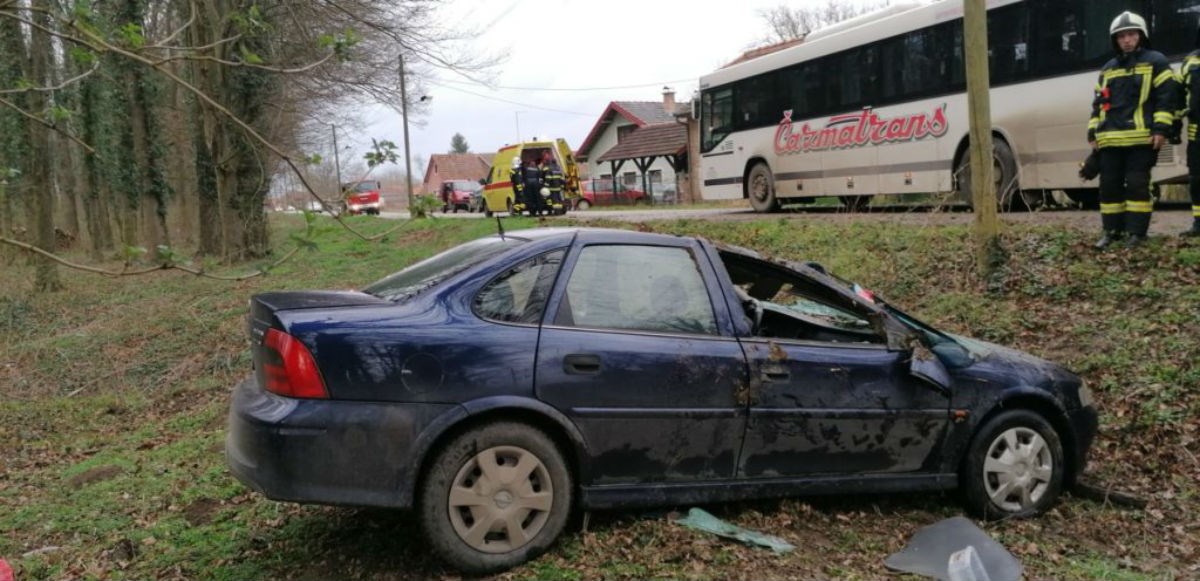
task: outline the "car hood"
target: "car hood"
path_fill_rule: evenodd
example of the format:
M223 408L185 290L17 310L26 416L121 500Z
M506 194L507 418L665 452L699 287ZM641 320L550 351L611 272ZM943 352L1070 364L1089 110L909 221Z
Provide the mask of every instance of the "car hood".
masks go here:
M1063 366L1027 353L992 343L958 335L949 335L970 352L976 363L962 370L967 374L982 379L994 379L995 383L1012 385L1015 377L1017 385L1052 387L1056 386L1079 385L1080 381L1078 377Z

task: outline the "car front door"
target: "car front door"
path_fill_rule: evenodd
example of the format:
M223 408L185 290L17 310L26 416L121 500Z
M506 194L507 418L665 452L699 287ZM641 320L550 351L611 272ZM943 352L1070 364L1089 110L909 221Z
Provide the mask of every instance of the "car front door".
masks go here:
M752 384L747 432L738 472L743 478L788 477L820 475L920 472L926 467L943 436L949 419L948 397L909 373L908 352L888 348L885 335L872 323L869 314L848 301L839 301L837 293L822 292L822 285L788 269L770 266L746 285L748 294L761 300L763 314L754 336L745 340Z
M734 336L720 292L716 292L712 267L698 243L680 238L675 245L644 245L579 242L572 251L556 289L539 342L535 380L538 397L567 415L582 432L590 456L583 485L595 485L723 479L733 477L745 424L745 409L736 401L746 379L746 365L741 346Z

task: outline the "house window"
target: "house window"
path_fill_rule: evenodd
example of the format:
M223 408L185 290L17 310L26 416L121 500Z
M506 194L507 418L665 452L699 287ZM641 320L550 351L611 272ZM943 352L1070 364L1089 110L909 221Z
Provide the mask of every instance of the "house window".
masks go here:
M627 137L637 129L637 125L625 125L617 128L617 133L618 143L622 142Z
M662 170L650 170L648 174L650 184L662 184L663 178L663 174Z
M631 187L635 186L637 183L637 176L636 172L627 172L622 175L622 183L624 186Z

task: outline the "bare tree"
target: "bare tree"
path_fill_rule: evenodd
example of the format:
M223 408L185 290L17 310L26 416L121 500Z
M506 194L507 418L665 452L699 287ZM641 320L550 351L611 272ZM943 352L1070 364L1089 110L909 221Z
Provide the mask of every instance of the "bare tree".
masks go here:
M770 32L761 42L768 45L805 38L811 31L873 11L888 5L890 1L855 3L833 0L827 0L826 5L811 7L795 7L783 4L767 9L759 11L759 15L767 22Z

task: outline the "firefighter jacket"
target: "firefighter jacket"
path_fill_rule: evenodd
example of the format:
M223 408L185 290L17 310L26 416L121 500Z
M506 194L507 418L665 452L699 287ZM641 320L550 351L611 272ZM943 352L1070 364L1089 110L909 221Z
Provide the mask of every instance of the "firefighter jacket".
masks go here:
M556 164L550 164L544 168L542 177L545 185L552 194L561 192L563 188L564 178L562 171Z
M520 168L510 170L510 183L511 183L514 195L519 199L522 191L522 173Z
M1159 52L1139 48L1133 52L1117 56L1104 65L1097 84L1088 129L1088 141L1096 141L1099 147L1123 147L1148 145L1152 134L1170 136L1177 108L1178 81L1166 58Z
M541 172L539 168L533 165L528 165L521 170L523 189L526 193L531 192L538 195L542 186Z
M1185 59L1181 68L1183 97L1181 116L1187 119L1188 125L1188 141L1195 141L1197 137L1197 130L1200 125L1200 48L1189 54Z

